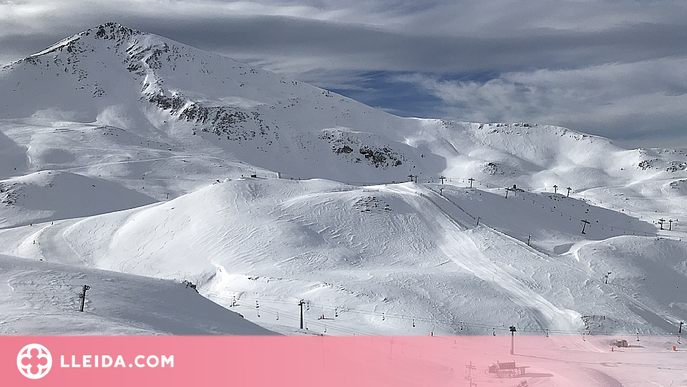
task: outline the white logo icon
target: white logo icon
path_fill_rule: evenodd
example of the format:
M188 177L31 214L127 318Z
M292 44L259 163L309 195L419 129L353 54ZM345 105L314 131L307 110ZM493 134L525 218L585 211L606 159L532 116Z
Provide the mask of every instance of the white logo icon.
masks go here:
M51 368L52 364L52 357L47 348L39 344L29 344L21 349L17 357L17 366L22 375L30 379L39 379L47 375Z

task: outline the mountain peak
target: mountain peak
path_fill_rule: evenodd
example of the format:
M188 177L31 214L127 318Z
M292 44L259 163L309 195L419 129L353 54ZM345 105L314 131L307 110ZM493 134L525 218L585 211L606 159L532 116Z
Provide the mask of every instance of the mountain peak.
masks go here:
M20 62L29 58L34 58L65 49L69 50L74 44L85 37L91 36L96 39L120 42L133 36L142 35L143 32L132 29L116 22L109 22L93 27L62 40L37 53L30 55L29 57L19 61Z
M93 33L96 39L107 39L116 40L142 34L142 32L129 28L123 25L116 22L107 22L107 23L91 28L81 33L82 35L87 36Z

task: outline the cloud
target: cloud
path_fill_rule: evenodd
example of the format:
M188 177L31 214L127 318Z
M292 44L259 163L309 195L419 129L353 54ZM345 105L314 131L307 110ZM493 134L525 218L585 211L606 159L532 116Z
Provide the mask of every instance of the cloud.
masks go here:
M556 2L537 0L524 3L501 0L491 1L434 1L419 3L396 0L377 0L344 2L323 0L315 1L132 1L35 0L16 3L0 3L0 39L6 41L18 36L51 36L56 40L106 21L118 21L130 27L159 34L198 47L238 57L252 57L266 63L282 63L273 70L289 69L293 73L317 70L408 71L455 73L474 71L513 71L531 68L570 68L607 63L640 61L666 56L687 54L687 46L683 44L687 36L687 6L665 1L660 7L640 2L597 1L593 2L566 1ZM30 51L35 52L44 47L33 47Z
M675 139L681 139L683 146L687 146L684 137L687 127L687 74L684 70L687 65L687 58L680 57L621 64L607 64L571 70L537 70L526 72L509 72L485 81L465 81L445 79L436 76L423 74L402 75L395 77L396 81L412 84L443 101L436 113L444 117L463 121L486 122L527 122L558 125L611 138L625 144L649 143L656 144L674 144Z

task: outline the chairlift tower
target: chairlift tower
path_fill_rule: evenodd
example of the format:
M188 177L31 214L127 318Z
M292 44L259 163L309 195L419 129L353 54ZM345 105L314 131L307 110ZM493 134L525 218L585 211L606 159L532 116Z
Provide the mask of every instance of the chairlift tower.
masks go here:
M302 329L304 328L303 315L303 307L305 304L305 302L302 298L299 302L300 310L300 329Z
M83 292L79 294L79 298L81 299L80 308L80 312L83 312L84 310L86 294L87 289L88 290L90 290L90 286L86 285L83 285L82 291Z
M582 232L580 233L585 234L586 234L585 232L585 228L587 224L591 224L590 223L589 221L585 219L586 220L582 220L583 226Z
M516 330L515 326L510 326L509 329L511 333L511 347L510 354L513 355L514 353L514 334L516 331Z

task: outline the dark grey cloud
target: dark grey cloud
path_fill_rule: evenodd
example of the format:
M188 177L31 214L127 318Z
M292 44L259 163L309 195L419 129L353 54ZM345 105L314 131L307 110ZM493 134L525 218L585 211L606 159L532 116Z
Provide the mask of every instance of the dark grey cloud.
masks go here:
M582 29L562 30L510 21L513 28L500 34L466 28L454 32L449 25L443 34L415 29L411 20L408 28L387 28L383 26L283 15L244 14L237 16L223 12L212 13L212 2L201 2L206 10L193 15L170 11L138 13L115 7L104 12L81 10L70 20L69 16L45 27L45 19L33 26L28 20L24 29L16 22L0 29L0 42L12 48L11 53L18 53L21 45L29 47L28 53L39 50L54 41L106 21L114 20L133 28L155 33L204 49L236 56L273 57L302 65L304 55L308 56L313 68L454 73L477 71L512 71L524 69L571 68L618 62L632 62L661 57L687 55L687 23L627 22L590 30ZM378 9L383 5L408 13L421 8L417 5L402 7L400 1L372 2Z
M502 72L526 69L573 68L620 62L633 62L669 56L687 56L687 23L671 25L646 23L618 26L603 31L567 32L539 29L497 38L466 36L429 36L390 31L363 25L277 16L256 16L252 17L212 19L197 21L157 22L131 19L131 24L144 25L161 35L201 48L230 55L272 56L288 61L301 62L305 54L313 67L333 69L435 72L440 73L458 73L478 71L495 71Z

